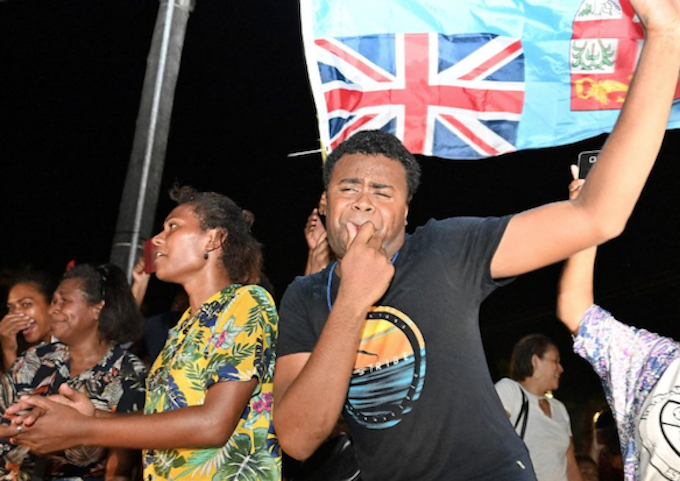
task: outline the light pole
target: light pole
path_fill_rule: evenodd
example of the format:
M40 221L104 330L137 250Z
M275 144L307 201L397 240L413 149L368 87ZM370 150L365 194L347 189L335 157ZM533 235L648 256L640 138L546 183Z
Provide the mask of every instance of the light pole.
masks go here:
M143 242L151 236L163 170L175 90L188 18L195 5L195 0L161 0L148 59L141 101L137 119L134 141L122 196L110 260L124 270L130 281L132 269L143 250Z

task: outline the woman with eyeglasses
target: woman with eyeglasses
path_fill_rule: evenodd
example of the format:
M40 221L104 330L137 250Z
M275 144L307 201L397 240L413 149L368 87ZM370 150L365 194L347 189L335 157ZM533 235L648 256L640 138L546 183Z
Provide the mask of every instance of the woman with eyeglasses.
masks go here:
M35 271L17 274L10 282L7 300L7 312L0 322L0 344L2 351L0 371L5 372L16 359L18 354L30 346L51 342L50 322L48 312L53 293L57 285L56 279L44 272Z
M112 264L98 267L87 264L81 264L68 271L55 291L49 310L51 332L60 341L30 348L19 356L2 379L0 394L0 407L4 411L6 407L16 403L22 395L55 396L65 384L70 390L81 393L98 409L104 411L127 412L143 408L145 367L138 358L124 349L121 345L137 338L141 331L142 319L123 272ZM126 449L108 449L78 446L40 458L23 446L16 446L4 438L0 460L0 479L44 479L121 480L130 479L138 460L138 455Z
M44 451L67 448L77 444L124 447L144 450L144 480L191 480L278 481L281 476L281 458L272 418L274 355L278 318L271 295L257 284L262 280L262 248L251 234L252 215L223 195L212 192L198 192L188 187L177 187L170 195L179 204L165 219L162 231L152 239L158 250L155 259L156 275L160 280L180 284L188 294L190 307L170 332L166 344L152 365L147 381L147 393L144 415L114 416L93 409L80 397L64 391L64 401L77 409L71 409L35 396L14 407L11 412L26 404L38 407L27 416L14 419L12 425L0 431L13 436L18 443Z
M541 334L531 334L520 339L514 347L510 363L511 379L505 378L496 383L496 390L507 413L518 434L526 444L538 481L582 481L581 475L575 458L569 414L564 404L552 396L552 392L558 389L561 375L564 371L560 361L560 354L555 344L547 337Z

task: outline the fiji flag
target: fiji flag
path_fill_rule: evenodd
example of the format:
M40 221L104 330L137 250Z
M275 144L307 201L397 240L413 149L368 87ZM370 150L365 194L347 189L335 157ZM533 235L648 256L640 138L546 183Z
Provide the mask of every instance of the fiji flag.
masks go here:
M453 159L477 159L529 148L540 148L570 143L610 131L616 120L639 54L642 33L629 5L611 0L470 0L301 0L303 33L310 80L318 114L322 146L329 151L358 130L381 129L397 135L411 152ZM669 128L680 126L680 107L674 107Z

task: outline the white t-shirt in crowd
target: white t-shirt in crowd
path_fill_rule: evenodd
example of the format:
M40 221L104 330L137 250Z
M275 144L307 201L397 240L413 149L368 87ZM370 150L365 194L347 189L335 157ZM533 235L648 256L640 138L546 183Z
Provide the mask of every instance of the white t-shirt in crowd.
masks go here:
M503 378L495 384L496 390L506 411L510 414L509 420L514 426L522 406L522 397L520 389L524 391L529 403L527 424L524 439L532 461L538 481L567 481L567 460L566 455L571 443L572 434L569 415L563 403L551 397L544 397L549 402L552 417L548 417L539 406L539 400L544 398L536 396L525 389L517 382L507 378ZM521 432L521 421L516 429L517 433Z

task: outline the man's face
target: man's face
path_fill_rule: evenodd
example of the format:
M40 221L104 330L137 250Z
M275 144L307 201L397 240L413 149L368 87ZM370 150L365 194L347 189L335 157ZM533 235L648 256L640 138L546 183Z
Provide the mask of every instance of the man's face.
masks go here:
M400 162L380 155L372 156L361 154L345 154L336 164L327 188L327 226L329 243L338 258L342 258L360 226L367 222L371 222L383 240L383 247L390 258L400 249L404 242L406 219L408 212L408 190L405 170Z

